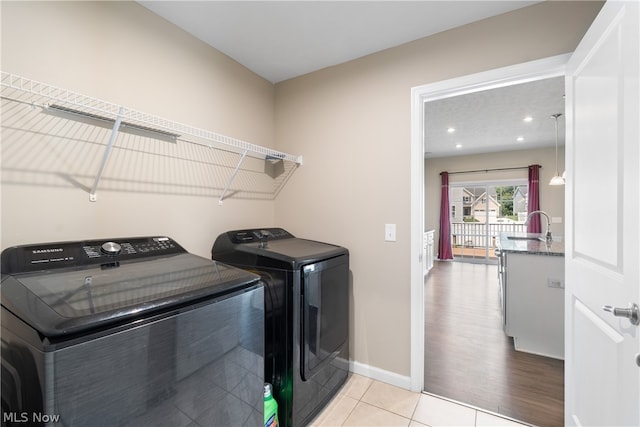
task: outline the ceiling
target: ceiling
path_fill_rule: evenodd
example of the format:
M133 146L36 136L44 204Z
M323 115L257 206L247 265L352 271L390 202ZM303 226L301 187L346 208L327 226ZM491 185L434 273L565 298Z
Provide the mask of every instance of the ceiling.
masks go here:
M230 57L272 83L276 83L354 59L456 27L531 5L540 1L509 0L427 1L184 1L137 1L143 6ZM554 145L554 125L550 115L564 110L562 77L439 100L427 104L426 139L425 149L427 158L539 147ZM523 123L522 118L528 114L535 119L529 123ZM451 134L445 130L453 125L457 131ZM514 140L518 135L526 138L520 143Z
M425 158L506 151L555 146L555 120L551 115L565 112L564 91L564 77L552 78L477 92L429 102L425 103ZM558 118L558 145L564 145L564 115ZM449 133L449 127L456 130ZM525 121L526 116L532 120Z

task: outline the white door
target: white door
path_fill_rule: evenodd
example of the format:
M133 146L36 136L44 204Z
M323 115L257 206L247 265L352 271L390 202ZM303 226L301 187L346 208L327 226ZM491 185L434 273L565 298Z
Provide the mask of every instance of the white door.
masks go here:
M566 210L569 222L566 232L566 301L565 420L567 425L612 426L640 426L640 328L634 320L623 316L625 312L610 313L602 309L604 305L625 309L631 304L640 304L640 234L639 121L639 31L640 13L637 0L624 2L608 1L581 42L568 64L566 84L567 167Z

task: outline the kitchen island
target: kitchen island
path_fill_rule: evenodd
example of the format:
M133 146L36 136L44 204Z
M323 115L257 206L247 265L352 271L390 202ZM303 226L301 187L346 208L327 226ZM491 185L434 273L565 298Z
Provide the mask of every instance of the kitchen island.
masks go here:
M514 339L515 350L527 352L558 359L564 359L564 243L560 237L554 235L551 242L546 242L544 234L510 233L501 233L498 242L499 267L498 271L499 289L502 306L503 327L506 334Z

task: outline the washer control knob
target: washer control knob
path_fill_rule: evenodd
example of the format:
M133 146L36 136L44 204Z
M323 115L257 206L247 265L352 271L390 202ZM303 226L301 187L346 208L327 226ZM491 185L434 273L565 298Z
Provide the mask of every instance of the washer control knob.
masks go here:
M102 252L107 255L114 256L120 253L122 248L121 249L121 245L115 242L105 242L101 247Z

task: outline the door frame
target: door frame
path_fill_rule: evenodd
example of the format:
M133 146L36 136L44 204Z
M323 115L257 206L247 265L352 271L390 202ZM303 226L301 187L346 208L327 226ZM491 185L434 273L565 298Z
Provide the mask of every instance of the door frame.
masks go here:
M565 75L565 67L571 55L570 53L551 57L492 70L415 87L411 89L411 206L410 223L411 237L410 241L411 321L410 387L412 391L421 392L424 387L425 342L424 307L424 283L422 249L425 224L424 207L424 106L427 102L475 92Z

